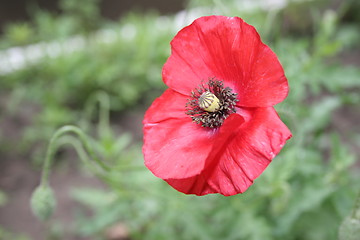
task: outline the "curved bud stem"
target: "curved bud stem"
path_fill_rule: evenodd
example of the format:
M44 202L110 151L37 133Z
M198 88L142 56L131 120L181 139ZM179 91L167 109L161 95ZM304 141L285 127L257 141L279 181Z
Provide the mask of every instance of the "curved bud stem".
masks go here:
M70 144L75 150L78 156L83 163L97 176L100 176L99 168L97 168L92 164L91 160L86 152L83 147L83 144L74 136L70 135L66 135L61 137L60 137L58 141L57 142L57 148L58 148L63 145L68 144Z
M73 133L77 135L85 150L89 154L90 158L94 160L103 170L108 171L110 170L110 167L108 166L102 161L98 158L90 144L89 137L79 128L75 126L69 125L62 127L56 131L52 137L48 146L48 147L43 168L41 180L41 185L44 186L47 184L52 163L52 161L57 150L59 145L58 142L59 138L68 133Z

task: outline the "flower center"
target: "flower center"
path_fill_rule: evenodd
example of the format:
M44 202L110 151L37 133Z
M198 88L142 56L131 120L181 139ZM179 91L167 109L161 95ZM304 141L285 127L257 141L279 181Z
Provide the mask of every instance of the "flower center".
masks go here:
M203 127L216 128L221 126L226 118L231 114L236 112L235 106L237 101L237 94L232 92L232 90L228 87L224 87L223 82L212 78L206 84L202 84L191 92L191 97L186 104L186 114L190 116L195 123L199 124Z
M220 102L218 98L212 93L208 91L207 91L203 93L202 93L198 100L199 104L199 107L208 112L215 112L219 110L220 106Z

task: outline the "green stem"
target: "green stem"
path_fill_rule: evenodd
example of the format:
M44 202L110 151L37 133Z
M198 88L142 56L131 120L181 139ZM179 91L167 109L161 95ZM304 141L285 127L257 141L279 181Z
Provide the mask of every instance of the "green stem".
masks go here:
M68 144L70 144L75 150L80 159L84 164L87 167L97 176L100 176L99 168L94 168L96 167L92 164L90 159L88 155L85 151L81 142L74 136L69 135L65 135L60 138L59 139L57 142L57 148L58 148L63 145Z
M52 163L53 158L55 153L58 148L58 139L65 134L69 133L73 133L77 135L79 138L85 149L89 154L90 156L103 170L108 171L110 170L110 167L100 160L95 153L90 145L88 138L84 132L79 128L75 126L69 125L62 127L55 132L50 141L47 151L45 161L43 167L41 182L41 185L45 186L47 184Z
M360 194L359 192L357 199L353 210L351 216L352 219L355 219L360 220Z
M99 102L99 126L97 130L100 137L108 137L110 133L109 121L110 103L109 97L107 93L103 91L99 91L92 95L90 97L85 106L84 117L83 122L84 120L84 124L91 119L92 114L94 113L97 105L96 103ZM87 128L87 123L86 126Z
M99 108L99 120L98 135L100 136L104 136L108 137L110 132L109 122L110 102L108 94L104 92L98 92L97 97L98 100L100 105Z
M266 16L266 20L264 30L264 37L267 39L271 38L271 32L274 31L274 26L275 26L274 22L276 21L276 18L279 12L279 10L269 10Z

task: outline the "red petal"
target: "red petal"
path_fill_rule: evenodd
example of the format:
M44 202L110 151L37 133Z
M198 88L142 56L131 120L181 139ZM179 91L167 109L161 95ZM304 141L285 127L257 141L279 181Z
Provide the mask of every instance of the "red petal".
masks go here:
M197 19L189 26L181 30L174 38L171 43L172 51L171 55L165 64L163 70L163 80L169 87L183 94L188 94L203 81L207 82L209 78L215 77L220 80L224 80L225 86L233 89L238 95L239 101L237 106L254 107L263 107L275 105L280 102L287 96L288 90L288 84L281 65L276 56L269 47L262 43L260 37L254 28L246 23L238 17L209 16Z
M154 101L145 114L143 122L144 125L149 124L158 123L165 120L172 119L184 119L182 118L190 119L190 117L184 113L186 112L185 106L189 97L185 96L174 91L168 88L161 96L154 100Z
M180 191L189 194L203 195L211 193L220 193L226 196L243 193L264 170L271 161L279 152L285 143L291 136L289 129L283 124L273 108L261 108L245 110L252 116L250 121L246 122L236 129L232 124L224 124L221 128L219 134L230 131L235 132L226 143L216 142L213 146L221 146L221 150L214 148L206 162L205 170L196 176L180 179L167 179L166 181L175 188Z
M185 109L186 97L168 88L164 94L154 101L152 105L147 111L143 122L144 126L144 139L143 152L146 166L158 177L165 179L170 178L181 178L193 176L200 173L204 167L205 161L211 149L211 140L214 136L214 130L210 131L192 122L191 118L185 114Z

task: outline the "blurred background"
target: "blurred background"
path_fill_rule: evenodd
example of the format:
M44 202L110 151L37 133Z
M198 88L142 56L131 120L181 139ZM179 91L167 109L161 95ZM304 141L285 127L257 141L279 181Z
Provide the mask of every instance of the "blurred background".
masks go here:
M0 14L0 239L9 240L77 239L106 240L137 239L191 239L302 240L337 239L339 225L352 209L359 191L360 127L360 2L356 0L232 0L136 1L114 0L24 0L20 1L1 1ZM161 69L170 53L170 41L178 31L198 17L213 14L239 16L258 30L264 42L274 50L283 66L290 85L290 92L287 99L276 106L279 115L293 133L293 137L266 170L244 194L230 197L215 195L198 197L181 194L153 175L144 167L141 150L143 114L154 99L166 89L161 78ZM89 137L92 147L99 158L109 163L111 170L100 174L88 164L89 154L75 135L69 134L59 139L59 147L54 160L50 181L57 200L57 207L52 218L44 224L38 221L31 212L29 203L32 191L39 183L47 145L55 130L66 124L78 125Z

